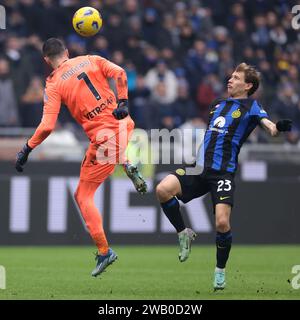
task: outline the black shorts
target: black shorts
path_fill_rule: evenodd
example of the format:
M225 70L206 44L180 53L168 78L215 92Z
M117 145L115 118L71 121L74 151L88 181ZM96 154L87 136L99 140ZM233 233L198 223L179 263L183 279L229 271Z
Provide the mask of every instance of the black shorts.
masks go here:
M183 169L177 169L173 174L178 178L181 185L182 195L177 197L180 200L185 203L204 195L210 192L214 206L219 203L225 203L231 205L233 208L234 200L234 189L235 191L234 175L233 173L217 171L212 169L206 169L199 175L186 175L185 170Z

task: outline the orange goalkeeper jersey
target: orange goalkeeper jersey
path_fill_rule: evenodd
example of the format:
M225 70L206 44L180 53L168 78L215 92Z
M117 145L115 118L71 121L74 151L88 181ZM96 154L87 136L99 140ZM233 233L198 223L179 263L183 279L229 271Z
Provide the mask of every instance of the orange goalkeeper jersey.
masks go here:
M109 61L99 56L87 55L66 60L47 78L44 99L44 107L42 120L34 135L28 142L29 146L33 148L40 144L51 132L54 128L60 109L62 103L66 105L72 115L83 128L91 142L95 142L98 131L102 129L109 129L118 132L119 130L120 121L115 119L112 114L113 109L117 106L115 95L109 86L108 79L111 78L115 79L118 99L128 99L128 94L127 79L125 71L120 67ZM131 118L128 116L121 122L132 122Z

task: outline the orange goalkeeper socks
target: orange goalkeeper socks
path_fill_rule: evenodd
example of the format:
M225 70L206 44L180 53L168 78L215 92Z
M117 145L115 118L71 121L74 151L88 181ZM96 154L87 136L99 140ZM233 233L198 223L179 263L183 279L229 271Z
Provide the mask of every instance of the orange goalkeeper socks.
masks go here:
M105 255L107 254L109 248L105 233L103 227L102 218L100 213L95 205L94 200L94 195L96 191L99 186L99 183L91 182L80 180L78 187L75 194L75 198L80 210L82 216L85 222L91 236L98 249L98 254Z

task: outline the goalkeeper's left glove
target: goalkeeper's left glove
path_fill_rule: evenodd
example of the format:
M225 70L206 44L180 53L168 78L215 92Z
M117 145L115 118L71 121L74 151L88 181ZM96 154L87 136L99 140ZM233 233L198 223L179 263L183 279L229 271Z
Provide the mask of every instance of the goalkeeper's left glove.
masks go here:
M112 113L114 117L118 120L125 119L123 118L127 117L129 113L128 108L128 100L126 99L121 99L118 101L118 105L117 108L114 109Z
M23 172L23 167L27 161L29 154L32 150L29 146L27 142L23 147L20 152L17 153L15 167L18 172Z
M276 127L279 132L291 131L292 125L292 120L288 119L282 119L284 120L280 120L276 123Z

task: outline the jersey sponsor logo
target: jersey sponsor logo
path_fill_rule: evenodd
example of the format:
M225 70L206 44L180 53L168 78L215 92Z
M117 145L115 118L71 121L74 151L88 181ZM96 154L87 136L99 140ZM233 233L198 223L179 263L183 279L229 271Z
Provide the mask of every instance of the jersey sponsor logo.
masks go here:
M221 116L217 117L214 121L213 126L219 128L223 128L225 126L226 120L223 116Z
M97 116L98 115L104 110L108 107L107 106L105 103L103 103L99 106L98 106L91 111L84 115L88 120L90 120Z
M106 103L103 103L96 107L91 111L87 113L83 116L89 120L93 120L92 119L97 116L111 104L113 103L113 99L114 98L110 97L106 100Z
M241 112L240 109L236 109L238 110L233 111L231 115L233 119L234 118L235 119L240 117L241 116Z
M181 176L183 176L185 174L185 170L181 168L180 168L176 170L176 173Z
M210 128L207 130L212 131L213 131L223 134L227 134L228 132L228 130L224 129L220 129L212 127L208 127Z

